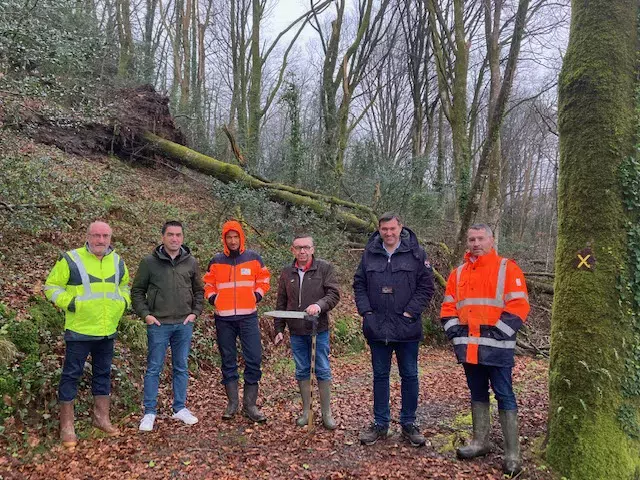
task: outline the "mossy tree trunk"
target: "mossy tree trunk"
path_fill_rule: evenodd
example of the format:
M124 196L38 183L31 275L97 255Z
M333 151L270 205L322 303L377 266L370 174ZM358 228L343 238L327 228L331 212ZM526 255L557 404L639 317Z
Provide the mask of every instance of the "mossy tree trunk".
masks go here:
M500 39L500 32L503 0L494 0L492 13L491 2L484 2L485 32L485 37L487 44L487 58L490 74L489 103L490 119L500 93L502 79L500 65L501 48ZM495 244L497 249L499 244L499 233L502 199L501 195L502 167L503 167L500 136L499 131L492 149L489 155L488 182L485 194L485 215L486 221L493 229Z
M130 78L133 73L134 53L133 39L130 19L131 13L130 0L116 0L117 22L120 46L118 68L118 76L122 78Z
M467 204L470 185L471 165L471 158L469 146L467 87L470 45L466 40L464 0L453 0L453 32L449 32L448 19L443 12L441 2L434 0L428 0L427 4L428 10L429 28L432 38L438 81L441 106L451 128L453 156L454 184L456 196L457 214L462 215ZM455 38L453 42L442 42L440 38L446 36L447 32Z
M573 0L570 40L560 79L559 128L560 132L559 217L555 289L552 324L549 439L546 458L559 473L573 480L590 479L632 479L640 470L640 453L638 443L626 435L619 413L623 403L622 385L625 374L624 354L626 345L633 341L630 323L625 318L621 301L619 277L627 263L626 218L622 195L620 165L631 154L634 141L634 87L637 47L637 0ZM591 268L577 268L579 251L589 247L596 262Z
M187 167L215 177L225 183L236 182L241 183L253 189L263 189L270 200L285 205L308 208L321 217L332 219L343 225L346 230L355 233L369 233L376 229L376 217L373 211L368 207L343 200L339 198L307 191L283 184L270 183L250 175L238 165L222 162L148 132L143 135L148 148L161 154ZM339 207L357 211L364 219Z

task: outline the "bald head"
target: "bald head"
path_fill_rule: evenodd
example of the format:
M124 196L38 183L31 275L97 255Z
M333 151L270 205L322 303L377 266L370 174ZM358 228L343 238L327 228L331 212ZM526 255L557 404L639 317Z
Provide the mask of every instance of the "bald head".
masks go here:
M99 258L102 258L105 254L110 245L112 232L111 227L105 222L97 221L90 224L87 230L87 243L90 251Z

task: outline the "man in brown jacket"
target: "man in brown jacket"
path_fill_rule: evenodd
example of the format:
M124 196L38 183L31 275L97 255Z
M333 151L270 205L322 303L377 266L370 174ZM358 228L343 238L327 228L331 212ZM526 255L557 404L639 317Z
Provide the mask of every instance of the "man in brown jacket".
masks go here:
M319 390L323 425L331 431L337 427L331 413L330 401L331 371L329 361L329 321L328 312L338 304L340 297L338 285L333 266L325 260L314 258L314 247L313 238L307 234L294 237L291 250L295 258L292 264L283 269L279 278L276 307L278 310L303 311L310 315L319 316L317 328L315 370ZM276 336L274 341L277 345L282 341L285 325L289 326L292 351L296 368L296 375L302 399L303 411L296 423L301 427L307 424L311 400L311 380L310 375L312 326L310 322L300 319L283 319L275 318Z

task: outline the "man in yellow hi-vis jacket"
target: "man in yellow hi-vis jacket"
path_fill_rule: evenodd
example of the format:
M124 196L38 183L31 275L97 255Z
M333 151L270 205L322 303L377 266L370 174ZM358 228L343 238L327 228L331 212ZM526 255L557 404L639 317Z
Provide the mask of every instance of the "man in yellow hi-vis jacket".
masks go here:
M125 263L110 245L112 231L107 223L95 222L88 227L86 242L83 247L63 253L47 277L44 289L46 297L58 307L65 311L65 330L64 337L66 344L65 359L58 392L60 407L60 433L63 446L74 447L78 441L74 429L74 402L77 392L77 383L83 372L86 359L90 352L92 359L92 392L94 399L93 424L110 436L118 434L118 430L109 421L110 391L110 373L117 327L120 319L130 304L129 273Z

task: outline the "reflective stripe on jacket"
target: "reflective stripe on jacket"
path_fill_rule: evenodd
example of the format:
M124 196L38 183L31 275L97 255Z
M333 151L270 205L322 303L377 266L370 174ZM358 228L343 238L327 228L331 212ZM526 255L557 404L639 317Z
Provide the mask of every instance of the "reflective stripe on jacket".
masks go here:
M85 247L63 253L46 279L44 290L46 298L65 311L65 329L79 334L91 336L109 336L115 333L120 319L130 303L129 272L124 262L116 252L112 249L100 260Z
M514 364L513 356L516 343L516 334L528 315L529 309L527 289L523 273L514 261L499 256L493 249L489 254L478 257L473 262L469 253L465 256L465 262L452 272L449 277L441 310L441 319L447 335L453 342L456 355L459 362L500 366L510 366Z
M245 250L245 237L241 225L235 221L229 221L224 224L222 231L222 241L225 246L224 253L217 254L213 257L203 278L205 283L205 298L210 301L211 297L214 297L215 317L227 320L232 320L255 314L257 302L256 293L262 298L270 288L270 273L259 254L251 250ZM240 239L240 248L238 252L229 252L225 242L225 235L232 230L238 232Z

